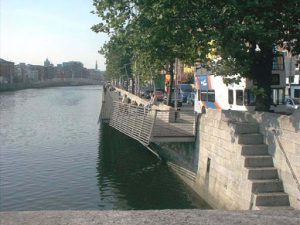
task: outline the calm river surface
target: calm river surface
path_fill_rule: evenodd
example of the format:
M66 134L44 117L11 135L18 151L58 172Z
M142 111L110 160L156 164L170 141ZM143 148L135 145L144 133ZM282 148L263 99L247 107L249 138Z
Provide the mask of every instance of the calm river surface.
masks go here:
M67 87L40 89L31 89L14 92L0 93L0 211L17 210L56 210L121 209L156 209L179 208L206 208L207 206L204 202L196 198L178 179L163 162L162 163L137 142L105 125L97 123L101 105L101 98L102 88L97 86L84 86L80 87Z

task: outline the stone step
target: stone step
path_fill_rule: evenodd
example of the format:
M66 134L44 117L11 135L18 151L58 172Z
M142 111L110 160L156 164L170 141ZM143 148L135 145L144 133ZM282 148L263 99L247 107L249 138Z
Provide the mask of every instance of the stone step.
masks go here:
M248 179L257 179L255 180L264 179L278 179L278 172L276 168L274 167L259 167L255 168L251 167L245 167L249 170L248 173Z
M294 208L290 206L257 206L252 209L256 210L294 210Z
M263 135L258 133L254 133L250 134L239 134L238 139L238 143L241 144L249 145L258 144L263 144Z
M287 194L283 192L273 192L269 193L260 193L254 194L256 204L254 205L259 206L290 206L289 199Z
M281 180L277 179L271 179L269 180L251 180L252 182L252 192L255 193L259 193L276 192L280 192L284 191L283 189L283 185Z
M244 122L246 123L240 122L235 122L231 124L234 126L235 132L237 134L241 134L258 133L259 131L259 125L256 123L248 123Z
M255 167L253 168L260 167L273 167L273 158L271 156L267 155L266 156L262 155L257 155L253 156L245 156L245 167Z
M256 145L242 145L242 155L268 155L268 146L265 144L260 144Z

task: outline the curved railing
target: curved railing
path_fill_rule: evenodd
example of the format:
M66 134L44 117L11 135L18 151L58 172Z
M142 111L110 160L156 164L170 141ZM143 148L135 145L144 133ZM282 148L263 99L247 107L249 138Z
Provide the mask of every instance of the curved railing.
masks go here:
M275 129L273 129L272 132L273 132L280 149L283 154L284 157L288 167L296 184L299 191L300 193L300 183L293 168L287 155L281 143L277 133ZM300 201L300 199L296 199L299 201Z

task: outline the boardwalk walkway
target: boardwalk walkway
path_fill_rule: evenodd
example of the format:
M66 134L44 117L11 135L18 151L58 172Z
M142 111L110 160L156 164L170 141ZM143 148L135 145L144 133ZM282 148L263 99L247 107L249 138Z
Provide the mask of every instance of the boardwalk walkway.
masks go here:
M172 108L160 110L158 106L151 109L146 109L142 106L138 106L131 104L125 104L120 101L120 94L117 92L113 92L107 91L102 104L101 119L105 121L109 121L109 125L146 146L151 142L193 142L195 137L195 118L193 110L184 110L176 111Z

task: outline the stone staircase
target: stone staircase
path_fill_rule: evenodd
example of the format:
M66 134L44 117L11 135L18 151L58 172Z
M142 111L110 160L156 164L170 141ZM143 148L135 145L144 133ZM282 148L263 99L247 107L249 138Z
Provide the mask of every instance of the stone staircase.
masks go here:
M248 178L252 183L252 202L253 204L252 209L291 209L289 201L289 196L284 191L283 184L281 180L279 179L277 170L274 166L272 156L268 152L268 146L264 144L263 135L259 133L259 125L255 123L234 123L235 133L238 138L238 144L241 145L241 153L244 158L244 165L248 172Z

